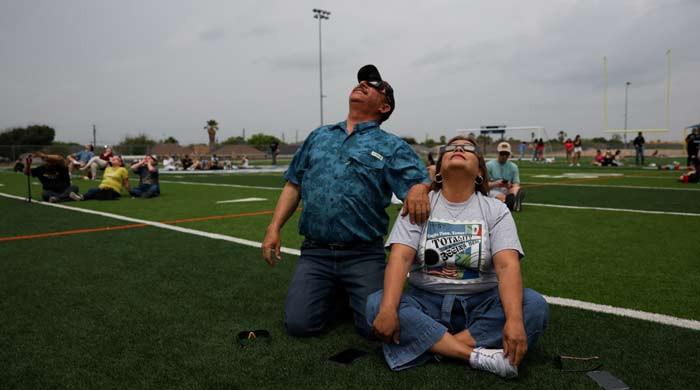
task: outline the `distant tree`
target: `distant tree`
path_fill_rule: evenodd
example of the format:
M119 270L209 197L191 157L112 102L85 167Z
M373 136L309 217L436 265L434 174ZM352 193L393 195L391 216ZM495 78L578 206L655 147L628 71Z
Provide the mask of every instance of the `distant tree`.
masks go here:
M418 143L417 142L415 138L411 137L402 137L403 140L410 145L414 145Z
M0 133L0 145L8 145L12 148L0 148L0 155L10 158L15 158L23 153L34 151L41 148L42 146L51 145L55 137L55 131L52 127L45 125L32 125L25 127L19 127L7 129Z
M437 145L436 141L430 138L428 138L421 144L429 148L431 148Z
M608 141L603 137L595 137L591 139L591 142L594 143L603 144L607 144Z
M446 136L442 135L440 137L440 144L443 145L447 143L447 141Z
M271 143L276 142L280 145L284 143L278 138L274 136L268 135L261 133L257 133L259 134L255 134L248 139L248 144L249 144L259 150L267 152Z
M487 145L493 143L493 141L492 137L489 136L484 134L480 134L476 139L479 144L483 145Z
M169 137L161 141L161 143L168 144L179 144L179 141L175 138L173 136L169 136Z
M609 147L614 148L620 147L624 146L624 143L620 134L613 134L611 138L608 142Z
M228 138L222 142L220 143L223 145L235 145L244 144L246 143L245 139L241 136L234 136Z
M20 127L8 129L0 133L0 144L7 145L49 145L53 142L55 135L55 130L51 127L44 125L31 125L24 128Z
M148 153L149 148L156 144L155 140L142 133L138 135L133 137L128 135L117 145L119 152L123 154L129 154L142 155Z
M470 132L468 135L468 137L473 139L477 139L477 137L475 133L474 132Z
M51 145L49 150L50 154L58 154L64 156L74 153L82 149L81 143L73 142L64 142L54 141Z

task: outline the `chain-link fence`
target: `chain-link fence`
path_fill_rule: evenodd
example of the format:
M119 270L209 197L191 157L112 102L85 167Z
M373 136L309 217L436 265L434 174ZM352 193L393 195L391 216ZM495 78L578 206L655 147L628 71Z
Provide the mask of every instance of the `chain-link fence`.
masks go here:
M32 153L40 151L49 154L55 154L65 156L72 154L84 149L84 145L60 144L55 144L51 145L0 145L0 162L16 161L28 153ZM146 154L150 154L153 147L152 145L116 145L111 147L115 154L129 156L142 156ZM105 149L104 146L98 146L95 150L95 154L99 154Z

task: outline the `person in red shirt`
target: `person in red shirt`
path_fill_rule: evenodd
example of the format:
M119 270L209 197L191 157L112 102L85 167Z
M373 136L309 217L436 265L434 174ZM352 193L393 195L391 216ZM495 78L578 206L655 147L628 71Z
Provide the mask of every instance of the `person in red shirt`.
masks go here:
M573 141L569 138L568 137L564 143L564 145L566 153L566 159L567 163L571 162L572 153L574 149L574 145ZM574 164L570 164L570 166L572 165Z

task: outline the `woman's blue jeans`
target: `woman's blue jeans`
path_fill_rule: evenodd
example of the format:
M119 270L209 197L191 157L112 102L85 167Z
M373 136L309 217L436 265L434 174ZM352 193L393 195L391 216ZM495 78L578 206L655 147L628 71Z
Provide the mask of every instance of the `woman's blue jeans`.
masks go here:
M412 288L402 295L398 311L400 326L400 344L384 344L383 348L385 359L392 370L396 371L423 364L435 358L429 349L442 338L445 332L456 333L467 329L476 342L476 347L495 348L502 348L503 328L505 324L505 316L499 296L498 287L472 295L447 295L437 294L416 288ZM523 312L525 329L528 341L528 349L532 349L547 325L548 317L548 306L544 298L536 291L529 289L523 289ZM381 289L368 297L366 317L370 326L378 314L383 292Z

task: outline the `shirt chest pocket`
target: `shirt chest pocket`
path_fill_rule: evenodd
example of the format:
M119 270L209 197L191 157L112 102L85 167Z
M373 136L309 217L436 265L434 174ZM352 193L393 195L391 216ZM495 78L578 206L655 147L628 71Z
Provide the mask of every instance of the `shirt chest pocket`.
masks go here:
M359 172L374 173L380 173L383 171L385 164L385 158L376 152L371 152L367 151L365 152L360 152L351 154L348 159L348 165Z

